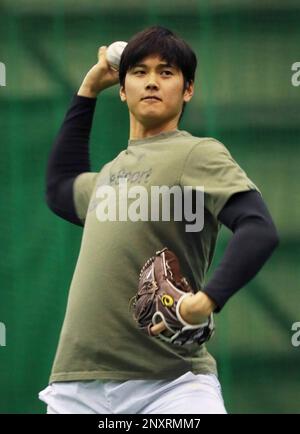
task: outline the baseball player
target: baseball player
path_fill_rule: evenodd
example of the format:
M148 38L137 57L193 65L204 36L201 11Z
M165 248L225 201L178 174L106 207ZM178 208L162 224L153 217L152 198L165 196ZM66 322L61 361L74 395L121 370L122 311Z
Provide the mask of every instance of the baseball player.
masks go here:
M197 327L213 314L220 312L229 298L245 285L256 275L278 244L277 231L259 190L220 141L211 137L198 137L177 128L185 106L192 98L197 60L193 51L185 41L163 26L152 26L132 36L122 54L119 71L110 68L106 56L107 46L101 46L98 52L98 62L90 69L72 100L49 157L46 180L46 201L51 210L60 217L83 228L81 247L70 288L65 317L48 386L38 395L47 405L47 413L151 414L156 413L226 413L215 361L203 342L192 341L181 346L160 338L169 325L162 314L161 321L149 323L150 335L140 330L128 309L128 301L136 295L141 267L156 252L167 247L177 256L183 274L195 292L184 298L176 314L182 324ZM120 187L125 181L129 192L126 204L130 207L139 191L150 193L153 186L187 186L195 192L200 185L204 188L204 223L201 231L186 231L185 221L144 218L123 218L125 202L113 200L120 197ZM117 156L95 172L91 171L89 157L89 139L95 107L105 89L119 83L120 101L128 106L130 126L128 142ZM233 232L223 256L210 280L206 281L205 276L211 263L221 224ZM120 126L112 125L111 141L115 140L113 130ZM102 218L106 211L108 218Z

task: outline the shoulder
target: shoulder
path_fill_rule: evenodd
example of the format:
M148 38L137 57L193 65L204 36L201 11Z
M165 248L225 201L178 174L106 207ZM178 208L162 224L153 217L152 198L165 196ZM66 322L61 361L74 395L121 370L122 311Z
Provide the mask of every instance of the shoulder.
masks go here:
M213 137L206 137L196 136L187 131L184 130L180 130L180 133L178 137L179 137L184 141L193 145L198 148L204 147L208 147L223 148L227 149L225 145L219 140Z
M195 136L185 131L182 131L182 136L184 139L184 144L190 146L187 146L187 157L202 157L206 159L213 157L217 155L223 155L228 157L232 156L227 148L222 142L215 138L211 137L203 137Z

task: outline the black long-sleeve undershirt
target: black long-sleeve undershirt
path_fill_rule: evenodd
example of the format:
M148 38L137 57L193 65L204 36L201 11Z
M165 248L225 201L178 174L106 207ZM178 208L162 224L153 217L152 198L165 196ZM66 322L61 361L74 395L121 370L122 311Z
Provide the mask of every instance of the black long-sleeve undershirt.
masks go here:
M53 146L48 161L46 176L46 200L47 204L52 211L64 219L69 221L79 226L83 226L76 213L73 197L73 184L76 176L81 173L90 171L89 144L89 139L97 98L88 98L74 94L71 103Z
M222 259L209 282L204 286L203 291L213 299L217 306L215 312L219 312L230 297L249 282L261 268L278 244L278 235L272 219L264 202L259 193L255 191L249 191L234 194L227 202L218 216L219 221L232 231L233 235L228 244ZM74 95L69 109L55 141L48 160L46 179L46 201L50 209L59 216L77 225L83 226L76 213L73 196L73 184L76 177L81 173L90 171L89 146L89 139L97 98L90 98Z
M233 235L226 248L223 257L209 282L204 286L203 291L213 299L217 305L215 312L219 312L231 296L245 285L255 276L272 253L279 241L278 234L269 212L260 194L255 190L235 194L231 197L218 215L218 220L232 231Z

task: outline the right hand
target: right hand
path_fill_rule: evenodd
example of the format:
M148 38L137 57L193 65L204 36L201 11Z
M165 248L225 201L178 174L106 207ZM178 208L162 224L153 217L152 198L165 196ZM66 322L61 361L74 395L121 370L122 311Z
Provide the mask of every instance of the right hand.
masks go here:
M106 56L107 46L101 46L98 50L98 62L89 70L84 79L82 83L78 92L78 95L82 96L95 97L103 90L116 84L119 82L119 72L111 68L107 61Z

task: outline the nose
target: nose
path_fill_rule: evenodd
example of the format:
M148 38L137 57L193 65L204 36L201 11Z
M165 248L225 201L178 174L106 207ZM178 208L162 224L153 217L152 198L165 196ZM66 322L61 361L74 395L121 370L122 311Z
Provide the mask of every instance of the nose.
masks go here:
M158 85L155 79L155 75L151 74L153 75L149 75L149 78L147 82L146 83L146 88L147 90L158 89Z
M156 90L158 89L158 85L152 82L150 84L149 82L146 86L146 89L149 90Z

